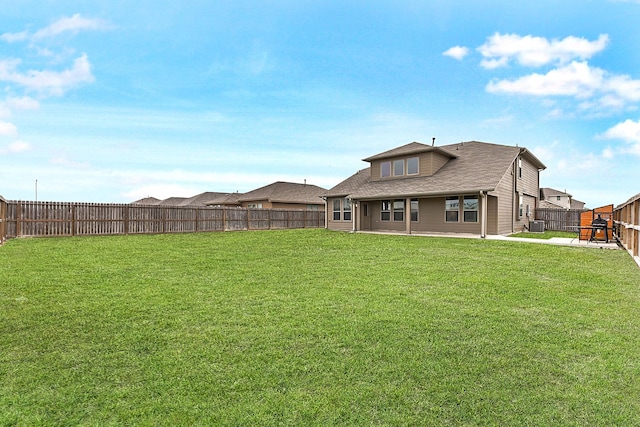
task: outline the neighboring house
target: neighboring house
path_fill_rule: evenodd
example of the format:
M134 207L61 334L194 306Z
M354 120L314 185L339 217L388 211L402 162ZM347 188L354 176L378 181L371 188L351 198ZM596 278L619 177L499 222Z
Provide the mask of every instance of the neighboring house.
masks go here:
M558 209L584 209L585 203L573 198L571 194L550 188L540 188L540 201L539 208Z
M133 202L130 204L145 205L156 205L161 202L161 200L154 197L147 197Z
M547 167L525 148L471 141L443 146L431 146L415 142L364 159L369 165L325 193L327 217L327 228L334 230L355 231L384 231L408 233L468 233L484 235L507 234L523 230L528 226L538 202L539 192L539 172Z
M314 185L294 183L279 181L241 195L238 200L242 207L249 208L264 208L287 209L312 210L324 210L324 203L322 196L326 189Z

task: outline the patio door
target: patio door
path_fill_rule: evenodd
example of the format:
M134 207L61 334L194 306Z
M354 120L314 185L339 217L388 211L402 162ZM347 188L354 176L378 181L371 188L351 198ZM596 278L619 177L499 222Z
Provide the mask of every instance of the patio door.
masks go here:
M370 230L371 225L370 220L370 213L369 204L363 201L362 206L362 230Z

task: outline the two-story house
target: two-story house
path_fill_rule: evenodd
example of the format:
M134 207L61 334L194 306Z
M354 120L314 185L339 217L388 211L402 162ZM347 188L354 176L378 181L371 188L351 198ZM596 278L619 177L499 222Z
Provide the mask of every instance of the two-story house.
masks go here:
M539 208L556 209L584 209L585 203L573 198L573 196L565 191L556 190L552 188L540 188L540 201Z
M427 145L415 142L363 159L370 166L357 172L325 193L327 229L349 231L383 231L409 233L469 233L484 236L488 234L508 234L526 229L538 202L539 194L539 174L546 166L525 148L471 141L442 146Z

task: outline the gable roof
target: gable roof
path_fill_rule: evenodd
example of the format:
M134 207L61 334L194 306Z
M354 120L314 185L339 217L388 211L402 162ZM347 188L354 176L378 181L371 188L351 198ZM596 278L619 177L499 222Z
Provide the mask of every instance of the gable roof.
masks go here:
M322 204L323 202L320 198L326 189L314 185L293 183L278 181L271 184L243 194L238 200L242 202L265 200L272 203L287 203L310 204Z
M365 199L438 195L473 193L495 190L504 175L519 155L523 155L537 167L542 170L546 167L539 160L524 148L474 141L436 147L426 146L419 143L413 143L364 159L369 161L394 156L412 154L420 150L435 148L449 156L450 160L432 176L410 177L376 181L371 181L370 176L365 179L361 171L329 190L324 196L348 196L355 199Z
M161 200L151 196L132 202L130 203L132 204L151 205L157 205Z
M426 145L418 142L414 142L386 151L364 159L362 160L369 162L382 159L409 155L414 154L418 154L426 152L436 152L448 157L453 158L457 157L456 155L439 147Z
M370 180L370 168L365 168L360 170L353 175L330 189L323 194L324 197L339 197L346 196L356 191Z

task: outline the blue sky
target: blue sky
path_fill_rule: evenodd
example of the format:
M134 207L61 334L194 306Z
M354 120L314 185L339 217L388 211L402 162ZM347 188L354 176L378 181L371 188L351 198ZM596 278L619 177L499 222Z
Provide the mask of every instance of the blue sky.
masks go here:
M0 0L0 193L8 199L34 199L37 180L38 200L102 202L129 202L145 197L192 196L205 191L244 192L277 181L308 182L328 189L366 165L362 158L414 141L442 145L472 140L527 147L548 166L541 174L541 186L565 190L591 207L622 203L640 190L640 1L601 0L583 1L355 1L126 1Z

